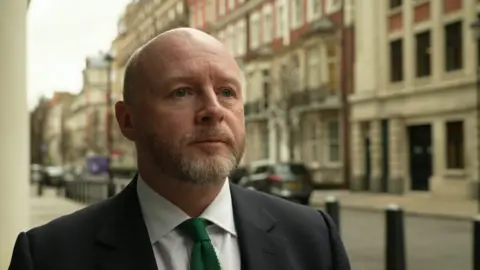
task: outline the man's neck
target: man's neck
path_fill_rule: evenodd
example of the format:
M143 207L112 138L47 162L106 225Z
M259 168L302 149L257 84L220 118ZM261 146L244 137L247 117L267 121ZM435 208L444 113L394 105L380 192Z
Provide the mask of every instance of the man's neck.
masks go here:
M166 199L178 207L188 215L191 217L196 217L200 216L216 197L225 183L223 181L217 184L205 185L198 185L181 181L180 180L172 179L162 174L149 174L144 172L140 172L141 177L144 182L158 194Z

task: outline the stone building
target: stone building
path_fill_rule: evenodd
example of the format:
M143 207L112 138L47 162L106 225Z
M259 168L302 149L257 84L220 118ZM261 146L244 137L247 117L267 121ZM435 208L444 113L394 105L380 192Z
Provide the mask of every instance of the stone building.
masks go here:
M469 26L476 20L480 6L476 0L399 0L381 1L356 1L355 14L356 57L355 70L355 93L350 97L351 107L352 138L353 188L359 190L369 190L375 192L403 193L413 191L429 192L436 195L466 198L474 196L478 182L478 140L476 83L476 69L479 64L478 45Z

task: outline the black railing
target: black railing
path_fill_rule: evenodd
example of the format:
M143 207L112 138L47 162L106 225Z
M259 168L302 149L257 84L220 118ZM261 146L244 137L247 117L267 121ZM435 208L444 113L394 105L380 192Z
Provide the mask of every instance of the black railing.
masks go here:
M244 106L244 111L246 116L258 115L258 114L266 112L268 109L268 103L264 102L260 100L255 101L247 102Z
M324 86L320 86L322 87L308 88L300 91L296 91L292 92L289 96L289 107L306 106L311 105L317 103L322 103L327 97L335 94L335 92L329 89Z

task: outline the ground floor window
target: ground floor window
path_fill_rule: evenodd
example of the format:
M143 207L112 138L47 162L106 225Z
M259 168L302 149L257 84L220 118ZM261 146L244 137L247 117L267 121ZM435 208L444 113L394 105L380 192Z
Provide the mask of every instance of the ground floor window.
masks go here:
M339 162L340 160L340 140L339 121L337 120L333 120L328 122L327 133L328 131L328 160L331 162Z
M446 137L447 135L446 141L447 169L464 169L464 126L463 121L452 121L446 123Z

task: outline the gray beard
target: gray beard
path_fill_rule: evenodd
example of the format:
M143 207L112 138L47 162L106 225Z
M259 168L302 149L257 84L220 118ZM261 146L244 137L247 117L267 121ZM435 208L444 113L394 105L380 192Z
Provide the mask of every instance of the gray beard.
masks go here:
M148 145L154 162L163 174L169 175L173 178L186 183L202 186L218 185L224 182L229 175L237 166L243 151L236 151L236 149L226 155L222 155L205 153L204 158L196 158L186 155L180 149L165 141L159 141L151 137Z

